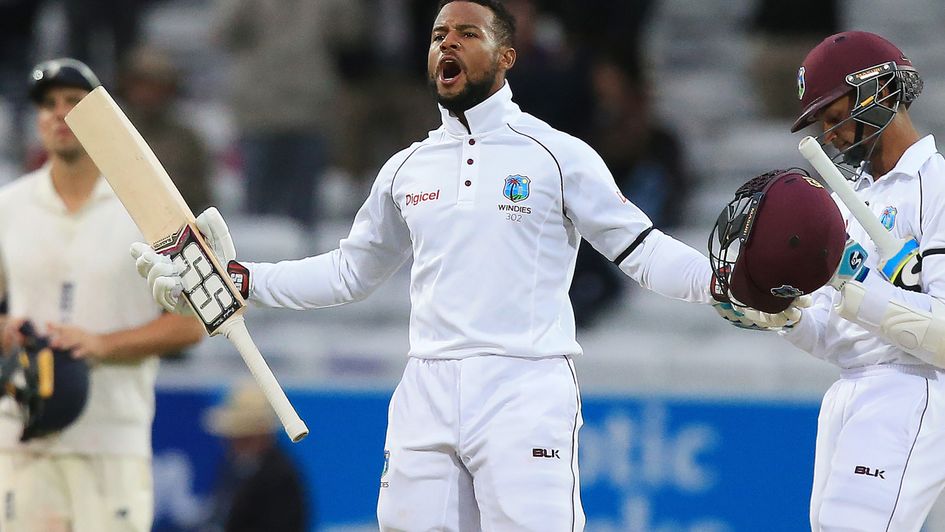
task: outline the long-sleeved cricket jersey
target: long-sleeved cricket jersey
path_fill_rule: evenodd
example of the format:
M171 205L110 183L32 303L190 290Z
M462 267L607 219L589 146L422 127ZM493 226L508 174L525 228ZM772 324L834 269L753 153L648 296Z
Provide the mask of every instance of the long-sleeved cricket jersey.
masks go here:
M643 286L670 297L695 302L709 302L710 268L706 257L653 228L647 216L621 194L603 160L590 146L519 110L508 85L465 113L468 127L441 106L442 124L425 139L394 155L381 170L366 201L357 214L349 234L334 251L306 259L269 264L250 264L251 299L261 305L298 309L324 307L363 299L411 257L410 356L425 358L458 358L486 354L531 357L580 354L568 292L581 236Z
M945 160L936 150L934 139L930 134L908 148L892 170L875 181L868 175L862 176L855 185L857 193L896 238L914 238L918 240L922 261L921 281L922 293L893 288L883 279L878 271L879 252L865 231L842 203L838 204L847 222L847 233L864 246L869 254L866 263L871 270L865 283L868 294L894 291L894 297L913 308L928 311L932 308L930 298L945 299L945 189ZM881 364L925 364L921 360L897 347L883 337L839 316L834 307L839 301L839 291L827 286L814 293L814 304L804 312L803 318L793 329L782 334L795 345L844 369L849 369ZM866 297L863 303L873 322L880 323L886 307L886 301L874 301L872 297Z

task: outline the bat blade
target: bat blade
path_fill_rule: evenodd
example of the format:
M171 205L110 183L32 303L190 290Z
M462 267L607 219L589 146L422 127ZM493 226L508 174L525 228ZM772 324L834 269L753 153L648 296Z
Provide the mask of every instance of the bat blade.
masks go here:
M246 330L242 315L247 305L195 226L195 217L162 165L140 134L105 89L101 85L84 97L65 117L66 122L110 185L147 241L157 251L168 256L182 271L183 294L210 335L223 334L238 350L293 441L299 441L309 433L307 428L294 409Z
M67 123L110 185L152 248L168 256L184 270L184 294L210 335L216 335L225 320L242 312L246 304L196 228L194 215L156 156L127 117L105 89L100 85L78 103L66 117Z
M879 249L881 256L885 259L895 256L903 246L904 241L898 241L880 222L863 201L856 194L849 182L843 176L823 150L819 142L810 135L800 141L798 148L800 152L823 178L830 188L838 197L864 229Z
M67 123L111 186L148 242L153 245L166 237L180 231L187 223L194 223L195 217L166 171L140 134L105 89L100 86L89 93L66 117Z

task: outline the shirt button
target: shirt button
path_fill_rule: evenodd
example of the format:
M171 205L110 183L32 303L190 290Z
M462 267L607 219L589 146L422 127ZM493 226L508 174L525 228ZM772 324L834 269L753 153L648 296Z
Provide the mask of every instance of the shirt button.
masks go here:
M468 142L469 145L475 145L476 142L475 139L469 139Z
M474 160L470 158L470 159L467 160L467 165L472 165L474 162Z
M470 187L472 183L471 180L466 180L464 184L466 185L464 186Z

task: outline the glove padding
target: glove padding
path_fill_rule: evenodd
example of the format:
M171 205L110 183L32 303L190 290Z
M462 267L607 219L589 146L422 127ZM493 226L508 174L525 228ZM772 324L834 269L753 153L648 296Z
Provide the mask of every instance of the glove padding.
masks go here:
M168 311L178 314L193 314L193 310L182 296L183 288L180 268L173 263L169 257L158 253L146 243L138 242L131 245L130 253L135 260L138 273L147 280L155 301ZM227 226L222 216L215 207L210 207L197 216L196 225L219 262L225 266L236 257L236 250Z
M171 312L184 315L193 314L193 310L181 295L183 291L183 287L178 266L174 265L168 256L156 253L148 244L137 242L132 245L130 250L132 257L136 259L136 267L139 274L147 280L154 300L165 309Z
M885 259L880 266L879 269L884 278L896 287L915 292L922 292L919 278L921 270L921 256L919 252L919 242L914 238L903 242L899 251L891 257Z
M851 280L863 281L870 269L865 265L868 254L861 244L848 235L844 250L842 254L837 270L828 282L829 285L839 291L845 283Z
M767 313L748 307L739 307L727 302L716 302L712 306L721 317L735 326L744 329L766 331L773 331L793 328L802 318L802 309L811 306L812 300L811 296L805 295L794 299L790 307L779 313Z
M215 207L209 207L200 214L196 219L196 226L205 239L220 264L225 267L228 263L236 258L236 252L234 244L227 226L222 216Z

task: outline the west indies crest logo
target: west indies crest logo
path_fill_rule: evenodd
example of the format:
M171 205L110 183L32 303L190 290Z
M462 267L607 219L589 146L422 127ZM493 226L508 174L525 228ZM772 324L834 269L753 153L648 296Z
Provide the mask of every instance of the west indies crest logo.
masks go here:
M517 174L506 177L503 192L504 197L514 202L519 202L528 198L530 191L530 178Z
M896 219L898 211L896 207L892 206L886 206L883 210L880 217L880 222L887 230L891 231L895 224Z

